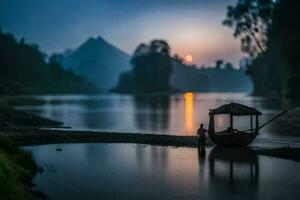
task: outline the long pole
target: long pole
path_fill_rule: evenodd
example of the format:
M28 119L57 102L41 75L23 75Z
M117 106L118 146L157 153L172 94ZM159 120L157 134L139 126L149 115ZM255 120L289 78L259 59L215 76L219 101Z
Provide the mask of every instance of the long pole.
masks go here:
M276 119L280 116L287 112L287 110L285 110L283 111L268 121L256 129L258 130L262 128L271 122ZM244 132L250 131L252 129L246 129L248 130L244 130Z
M283 111L271 119L267 122L263 124L263 125L258 128L258 130L262 128L271 122L276 119L280 116L287 112L287 110L285 110Z

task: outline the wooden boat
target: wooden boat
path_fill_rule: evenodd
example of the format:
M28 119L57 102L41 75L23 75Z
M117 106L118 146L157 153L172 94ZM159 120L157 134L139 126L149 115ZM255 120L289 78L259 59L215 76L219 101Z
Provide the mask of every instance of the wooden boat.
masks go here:
M247 133L240 131L236 131L238 132L230 133L223 133L209 134L209 137L212 142L213 143L217 146L224 147L242 147L246 146L252 142L256 137L258 133L257 132L251 133Z
M283 114L287 112L287 109L277 115L261 126L259 126L259 116L263 114L255 108L236 103L230 103L215 109L211 109L209 113L210 118L209 122L209 126L208 135L210 139L216 146L225 147L241 147L246 146L252 142L256 137L259 133L259 130ZM214 115L226 114L230 115L230 124L229 128L223 131L219 132L215 132ZM250 130L240 131L233 128L233 116L250 116ZM253 116L255 116L255 127L253 127Z
M259 117L262 113L256 109L251 107L236 103L231 103L222 106L218 108L210 110L209 114L210 118L209 125L208 135L210 139L216 146L225 147L241 147L246 146L252 142L256 137L260 128L259 125ZM215 132L214 115L226 114L230 115L230 127L223 131L219 132ZM245 131L240 131L233 128L233 116L250 116L250 129ZM253 122L253 116L255 116L255 127L252 127Z

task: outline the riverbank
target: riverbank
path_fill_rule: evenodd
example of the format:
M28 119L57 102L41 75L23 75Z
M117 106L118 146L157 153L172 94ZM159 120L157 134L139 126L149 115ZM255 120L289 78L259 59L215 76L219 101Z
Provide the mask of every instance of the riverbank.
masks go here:
M33 189L33 177L37 174L38 168L31 154L22 150L5 134L0 134L0 199L8 200L11 199L43 199L43 194L38 192ZM16 110L6 105L0 104L0 130L4 129L32 127L38 128L41 127L53 127L60 126L62 123L50 120L43 118L21 111Z
M26 146L46 144L67 143L136 143L152 145L168 146L187 147L197 147L197 138L194 136L184 136L162 135L151 134L131 133L102 132L92 131L81 131L61 130L35 129L28 128L24 129L4 129L0 130L0 134L11 138L14 142L20 146Z
M133 133L115 133L107 132L85 131L75 131L57 130L35 129L30 129L11 129L1 130L0 134L8 137L12 139L17 145L22 146L27 146L48 144L67 143L135 143L151 145L167 146L182 147L186 147L197 148L197 138L194 136L184 136L162 135L149 134ZM285 148L277 148L271 149L255 148L254 150L257 154L262 155L292 160L300 162L300 148L291 148L287 147Z
M6 106L0 105L0 135L10 138L19 146L24 146L48 144L67 143L138 143L142 144L166 146L185 147L197 148L197 138L194 136L157 135L153 134L129 133L98 132L96 131L78 131L54 129L53 128L61 127L62 123L40 117L21 111ZM255 152L261 155L271 156L281 158L300 161L300 148L287 148L277 148L271 149L255 148ZM52 128L52 130L46 129L44 128Z
M30 154L26 152L21 150L16 146L7 138L1 136L0 139L0 199L6 200L13 199L41 199L44 197L40 194L33 190L33 178L37 172L38 168L35 162Z

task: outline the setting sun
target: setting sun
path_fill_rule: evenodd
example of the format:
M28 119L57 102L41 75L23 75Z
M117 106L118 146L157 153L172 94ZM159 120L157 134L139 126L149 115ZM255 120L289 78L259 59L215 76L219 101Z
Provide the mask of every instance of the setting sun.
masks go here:
M185 55L184 59L187 63L191 63L193 60L193 59L192 55L188 54L186 55Z

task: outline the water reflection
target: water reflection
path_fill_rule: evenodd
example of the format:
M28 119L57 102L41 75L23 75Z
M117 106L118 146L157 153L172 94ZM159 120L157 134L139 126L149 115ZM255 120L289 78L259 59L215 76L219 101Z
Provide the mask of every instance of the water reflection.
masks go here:
M246 148L239 149L227 148L213 148L209 156L209 174L210 178L209 185L215 188L220 188L217 190L226 190L223 192L229 192L233 194L242 193L246 191L250 191L252 197L255 198L259 181L259 160L257 154L253 150Z
M170 100L168 95L160 95L162 96L155 95L151 95L147 96L141 95L143 96L135 96L134 99L135 115L134 113L135 119L135 124L138 129L145 131L158 131L156 132L168 130L169 126L169 121L170 115L169 110L170 104Z
M206 155L206 150L204 146L202 146L198 148L198 160L201 165L202 160L203 161L205 161Z
M191 134L195 134L196 130L194 122L194 97L193 93L189 92L188 92L184 94L185 108L185 129L186 133Z
M187 94L135 96L108 94L91 96L83 95L37 96L18 97L9 100L13 102L22 102L18 108L52 119L64 122L65 126L69 126L77 130L89 130L119 132L135 132L161 134L182 135L195 135L196 130L202 122L207 129L208 125L208 110L232 102L241 103L250 106L255 107L264 113L261 117L260 122L263 123L267 121L283 109L288 109L300 104L298 99L296 102L271 100L259 97L253 97L240 93L185 93ZM300 141L296 136L300 136L298 128L275 121L262 129L256 141L264 141L258 145L273 145L277 141L288 140L291 145L296 146L294 141ZM249 118L237 117L235 120L235 126L241 130L249 129ZM224 130L228 124L228 118L221 116L216 119L216 130Z
M155 169L158 168L162 169L162 172L166 171L168 166L168 151L166 148L158 146L148 146L140 144L137 144L135 149L136 157L137 162L139 170ZM149 149L150 147L150 151Z
M299 199L298 189L300 185L299 163L280 159L275 159L263 156L258 156L249 149L234 150L217 148L213 149L178 148L144 145L122 144L60 144L61 152L56 151L58 145L44 145L25 148L32 152L38 165L45 168L45 173L38 174L35 180L38 189L42 190L50 199L283 199L291 195L295 199Z

